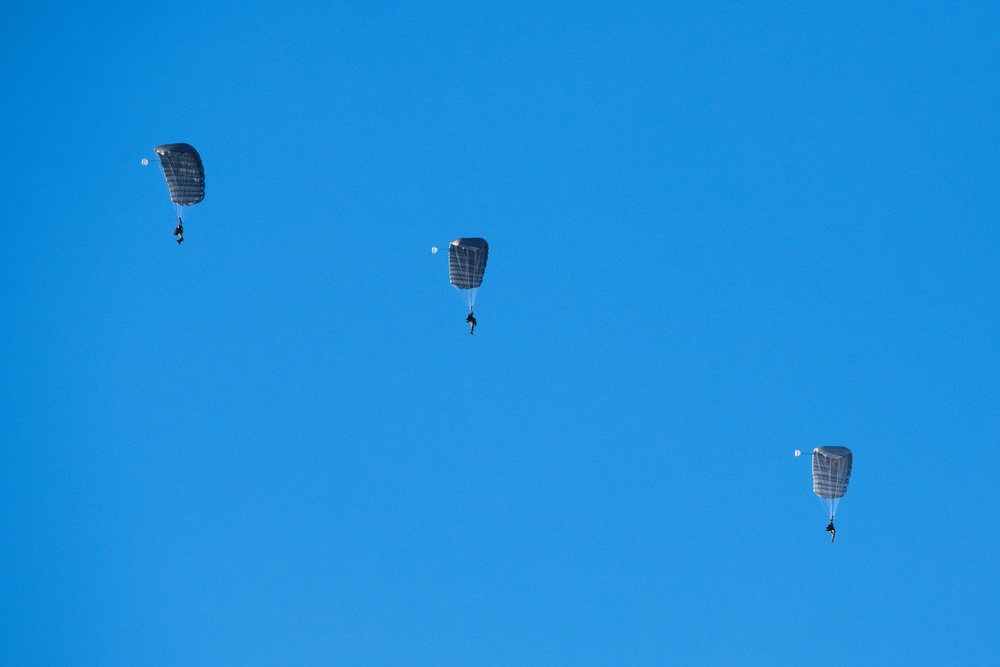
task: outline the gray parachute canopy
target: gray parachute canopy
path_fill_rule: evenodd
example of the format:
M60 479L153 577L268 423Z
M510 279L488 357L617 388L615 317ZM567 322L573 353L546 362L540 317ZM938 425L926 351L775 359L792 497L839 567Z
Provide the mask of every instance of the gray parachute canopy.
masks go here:
M483 238L460 238L451 242L449 249L449 267L451 284L460 289L472 289L477 288L481 285L484 275L488 253L488 244Z
M199 203L205 198L205 175L202 161L196 149L185 142L159 146L154 149L159 158L163 172L169 188L171 199L177 206L187 206Z
M813 450L812 468L814 493L820 498L832 518L835 514L839 501L846 493L852 469L853 456L851 450L845 447L818 447Z
M450 283L460 291L470 309L474 306L476 291L483 281L488 255L488 244L483 238L460 238L451 242L449 249L449 265Z

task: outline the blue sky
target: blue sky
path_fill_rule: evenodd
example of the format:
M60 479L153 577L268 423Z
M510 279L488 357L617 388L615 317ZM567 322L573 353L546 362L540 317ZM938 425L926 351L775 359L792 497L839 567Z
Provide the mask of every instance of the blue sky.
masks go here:
M684 8L663 3L341 4L182 3L12 7L3 44L5 231L0 250L0 530L3 664L808 664L987 664L1000 660L994 451L998 437L998 71L1000 12L990 4L777 3ZM207 198L189 211L184 247L173 243L173 211L152 147L177 141L196 145L206 165ZM854 473L831 546L804 452L825 444L854 450ZM460 236L486 237L491 253L471 337L441 249Z

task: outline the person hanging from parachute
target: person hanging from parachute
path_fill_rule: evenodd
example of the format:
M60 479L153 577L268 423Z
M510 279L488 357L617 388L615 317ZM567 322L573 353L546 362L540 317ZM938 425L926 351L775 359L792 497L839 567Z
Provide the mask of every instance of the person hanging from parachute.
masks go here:
M172 235L178 236L176 244L180 245L184 239L183 216L184 208L201 202L205 196L205 177L203 163L196 149L185 143L160 145L154 149L158 156L164 177L167 182L172 202L174 203L179 222Z
M488 244L483 238L460 238L451 242L449 249L449 273L450 283L459 291L469 308L469 312L465 320L470 326L470 335L473 335L477 322L474 312L474 308L477 289L482 283L488 256Z
M835 540L836 530L834 526L834 520L839 501L846 493L853 465L853 455L850 449L843 447L818 447L813 450L812 467L814 493L819 497L825 508L830 520L825 530L831 534L831 543ZM796 457L800 453L796 449Z

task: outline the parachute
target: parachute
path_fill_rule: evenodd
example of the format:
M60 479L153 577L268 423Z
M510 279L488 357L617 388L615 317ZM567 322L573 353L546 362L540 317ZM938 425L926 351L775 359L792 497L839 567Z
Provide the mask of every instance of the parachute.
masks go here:
M814 492L820 499L826 509L832 523L840 500L846 493L851 473L853 456L851 450L845 447L818 447L813 450L812 467Z
M167 182L172 202L174 203L179 220L183 218L183 208L201 202L205 195L205 175L202 161L196 149L185 142L159 146L154 149L158 156L163 174Z
M451 242L449 249L449 266L450 282L460 293L472 312L477 290L482 283L486 267L488 252L488 244L483 238L460 238Z

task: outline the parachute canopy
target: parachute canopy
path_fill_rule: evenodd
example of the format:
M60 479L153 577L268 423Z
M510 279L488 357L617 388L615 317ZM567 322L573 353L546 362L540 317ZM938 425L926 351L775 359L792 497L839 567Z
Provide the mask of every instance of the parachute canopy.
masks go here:
M845 495L851 474L853 457L851 450L845 447L818 447L813 450L812 468L813 474L813 491L822 501L832 519L835 514L840 499Z
M483 238L460 238L451 242L449 249L449 263L450 283L462 293L470 309L474 306L476 290L482 283L486 267L488 252L488 244Z
M171 199L177 206L187 206L199 203L205 198L205 175L202 161L196 149L185 142L159 146L154 149L159 158L163 172L169 188Z
M483 238L460 238L451 242L449 249L449 260L450 280L451 284L460 289L475 289L481 285L484 275L488 253L488 244Z

